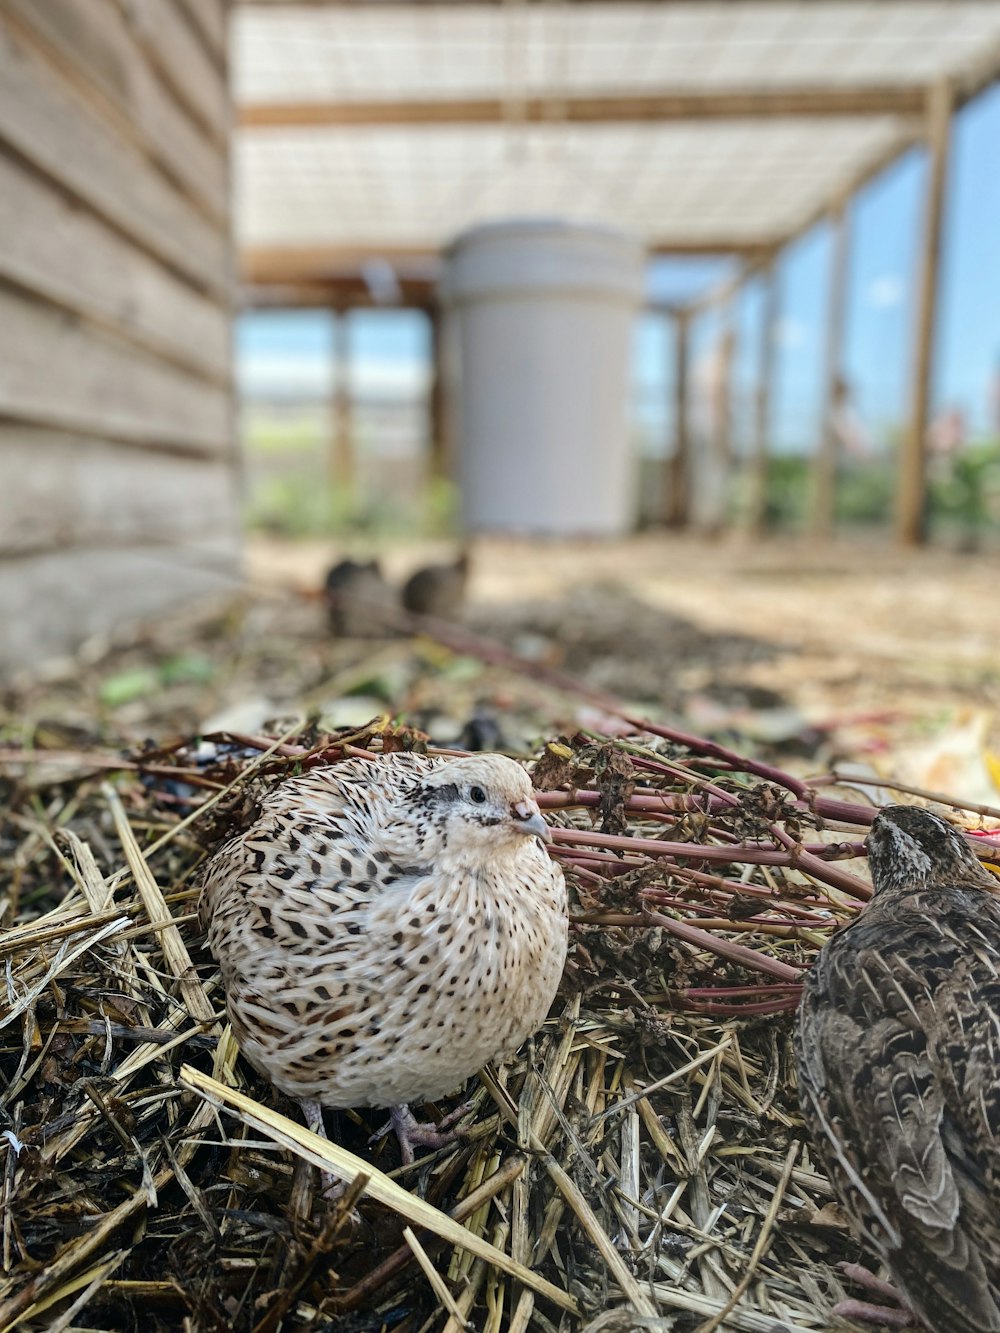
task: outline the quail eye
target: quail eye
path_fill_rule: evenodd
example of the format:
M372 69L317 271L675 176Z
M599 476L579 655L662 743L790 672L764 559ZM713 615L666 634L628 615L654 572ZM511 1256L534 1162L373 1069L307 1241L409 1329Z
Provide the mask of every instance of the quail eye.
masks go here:
M470 798L473 803L480 804L485 803L487 799L486 793L482 787L477 785L470 788Z

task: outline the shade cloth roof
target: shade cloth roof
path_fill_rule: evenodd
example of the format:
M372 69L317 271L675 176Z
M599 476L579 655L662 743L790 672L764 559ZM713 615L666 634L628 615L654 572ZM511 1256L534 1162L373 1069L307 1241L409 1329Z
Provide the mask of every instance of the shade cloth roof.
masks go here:
M961 102L1000 73L1000 5L987 0L864 0L600 2L289 4L273 1L240 5L234 15L233 66L240 124L235 151L238 232L248 273L259 279L306 278L348 270L379 254L400 263L436 253L463 227L501 215L542 213L612 222L637 233L650 247L680 252L769 249L790 237L924 134L927 90L947 78Z

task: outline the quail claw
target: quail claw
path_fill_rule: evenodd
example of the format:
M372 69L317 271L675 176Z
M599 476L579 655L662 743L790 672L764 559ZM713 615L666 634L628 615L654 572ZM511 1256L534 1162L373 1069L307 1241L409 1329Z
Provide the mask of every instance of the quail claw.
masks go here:
M410 1165L415 1159L415 1147L434 1149L450 1146L465 1132L455 1127L458 1121L472 1109L471 1103L463 1103L436 1125L418 1122L407 1105L392 1107L390 1111L390 1122L370 1137L370 1143L384 1136L390 1128L395 1131L400 1148L401 1158L404 1165Z

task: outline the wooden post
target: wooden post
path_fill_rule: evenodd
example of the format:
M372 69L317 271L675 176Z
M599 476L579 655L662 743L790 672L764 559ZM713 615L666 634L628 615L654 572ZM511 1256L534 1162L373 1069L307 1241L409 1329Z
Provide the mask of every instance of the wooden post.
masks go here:
M438 480L449 477L451 464L448 431L444 358L444 314L439 304L428 306L426 311L430 326L431 340L431 377L429 395L429 474L431 479Z
M689 523L690 475L688 408L689 317L685 311L677 311L674 321L675 342L674 373L674 427L673 450L666 460L665 474L666 492L664 499L664 521L670 527L684 527Z
M349 495L355 482L355 464L352 433L350 378L350 357L348 311L339 309L333 313L333 354L335 379L331 409L330 479L335 491L342 495Z
M920 258L915 344L912 366L911 405L908 429L900 452L897 496L896 535L899 543L908 546L922 544L926 534L926 438L931 405L935 325L944 200L954 97L953 89L947 81L939 81L928 91L927 108L928 166L923 237Z
M842 200L832 209L831 220L833 230L825 340L823 400L818 445L813 461L811 505L811 533L822 539L832 538L835 523L836 487L839 444L837 425L837 408L843 394L842 353L844 334L850 230L847 201Z
M772 396L778 303L778 286L773 259L761 275L763 299L759 328L759 343L753 448L749 467L747 520L749 530L755 535L761 535L766 527Z
M733 378L737 347L736 314L741 289L737 287L729 297L722 317L723 323L716 345L714 375L711 387L710 405L711 433L709 443L710 456L706 459L707 467L702 470L701 483L705 489L699 497L703 530L709 535L716 536L722 532L728 519L733 459L732 421L733 417Z

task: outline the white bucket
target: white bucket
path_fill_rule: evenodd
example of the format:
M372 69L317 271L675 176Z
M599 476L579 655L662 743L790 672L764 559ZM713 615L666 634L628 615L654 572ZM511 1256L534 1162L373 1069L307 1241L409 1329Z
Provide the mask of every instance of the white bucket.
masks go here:
M452 377L457 471L465 529L560 535L616 535L631 530L636 515L635 471L627 423L629 369L634 318L644 292L644 255L637 241L609 228L550 220L525 219L489 224L465 232L450 246L441 295L448 313L449 345L456 360Z

